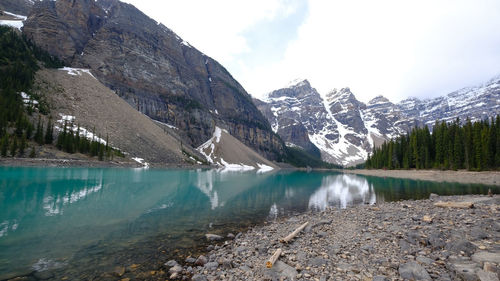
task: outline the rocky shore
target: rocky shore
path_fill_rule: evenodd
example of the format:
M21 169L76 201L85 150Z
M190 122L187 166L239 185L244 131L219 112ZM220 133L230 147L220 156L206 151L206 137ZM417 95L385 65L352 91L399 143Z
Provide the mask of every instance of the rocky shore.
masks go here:
M500 171L483 171L479 172L475 171L460 170L456 171L448 170L443 171L441 170L382 170L374 169L376 170L359 169L351 170L345 169L340 172L369 176L388 177L430 181L443 182L454 182L468 184L480 184L500 186Z
M170 261L165 264L165 272L170 279L197 280L356 280L493 280L500 280L500 195L489 196L460 196L440 197L432 194L428 200L394 202L361 206L344 209L331 209L318 213L307 213L253 228L242 234L226 236L206 235L214 244L208 247L206 255L188 258L182 261ZM460 208L438 207L434 205L437 201L454 202L473 202L474 208ZM288 244L280 243L280 239L285 237L304 222L309 222L306 228L302 231ZM266 268L265 263L277 249L282 249L282 254L271 269Z
M101 161L87 157L81 157L80 159L58 158L0 158L0 167L4 166L7 167L70 167L93 168L142 168L145 166L133 160L122 158L119 160L111 160ZM214 167L207 165L192 165L188 164L184 165L178 164L162 164L152 163L148 166L151 168L176 169L199 169L197 168L209 169Z

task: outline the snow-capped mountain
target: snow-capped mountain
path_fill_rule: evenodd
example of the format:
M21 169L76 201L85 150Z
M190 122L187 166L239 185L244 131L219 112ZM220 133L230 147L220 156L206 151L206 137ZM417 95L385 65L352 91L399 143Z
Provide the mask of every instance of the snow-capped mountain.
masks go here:
M377 96L366 104L357 100L349 88L335 89L326 94L324 98L313 88L307 80L296 81L287 87L271 92L264 101L256 101L257 106L270 122L273 130L281 136L288 146L299 146L310 152L319 150L322 159L329 162L348 166L363 162L374 147L379 145L384 141L404 133L415 126L433 125L436 120L452 121L459 117L462 121L468 117L472 120L480 120L500 114L500 76L480 86L462 89L442 97L422 100L415 98L409 98L395 104L382 96Z

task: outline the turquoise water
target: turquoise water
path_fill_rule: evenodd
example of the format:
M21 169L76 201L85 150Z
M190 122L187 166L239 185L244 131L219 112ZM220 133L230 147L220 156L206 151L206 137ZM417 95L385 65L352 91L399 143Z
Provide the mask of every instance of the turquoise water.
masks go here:
M215 233L225 235L229 232L235 233L249 226L279 217L310 210L322 210L328 207L344 208L353 205L408 199L427 198L431 192L444 195L478 193L486 194L488 186L434 183L430 182L385 178L367 177L329 172L313 172L283 171L265 174L247 173L222 173L212 170L106 169L74 168L22 168L0 167L0 279L44 272L56 279L66 276L88 279L99 278L103 273L112 271L117 265L124 266L138 263L154 269L172 257L180 257L195 253L205 246L204 233ZM493 192L500 193L499 187L493 187Z

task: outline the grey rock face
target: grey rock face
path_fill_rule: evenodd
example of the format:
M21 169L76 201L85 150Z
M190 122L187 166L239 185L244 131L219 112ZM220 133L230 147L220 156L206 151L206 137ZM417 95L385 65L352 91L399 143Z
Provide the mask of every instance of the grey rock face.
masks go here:
M222 65L199 51L177 36L173 31L149 18L133 6L116 0L91 1L81 0L36 1L23 30L29 38L52 54L58 56L71 66L89 68L98 79L139 111L154 119L174 126L180 129L180 134L190 146L197 147L211 137L216 125L226 128L232 135L270 159L280 159L283 152L283 143L272 131L268 122L252 102L251 98L241 85L236 81Z
M257 100L253 100L259 109L270 122L274 132L278 133L288 146L297 146L301 148L315 156L320 157L320 152L316 146L312 143L309 137L311 133L329 132L327 137L334 139L339 136L335 135L336 128L335 124L330 121L326 109L324 108L322 99L318 92L312 87L306 79L288 88L282 89L272 92L269 96L268 102L264 102Z
M32 7L34 2L29 0L2 0L0 3L0 10L20 15L28 15Z

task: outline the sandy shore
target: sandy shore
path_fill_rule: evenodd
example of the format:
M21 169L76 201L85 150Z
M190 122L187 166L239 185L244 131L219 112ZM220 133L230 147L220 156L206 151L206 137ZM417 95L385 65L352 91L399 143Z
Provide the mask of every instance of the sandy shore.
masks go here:
M369 176L403 178L423 180L442 182L474 183L489 185L500 185L500 171L495 171L473 172L464 170L454 171L426 170L343 170L344 173L350 173Z

